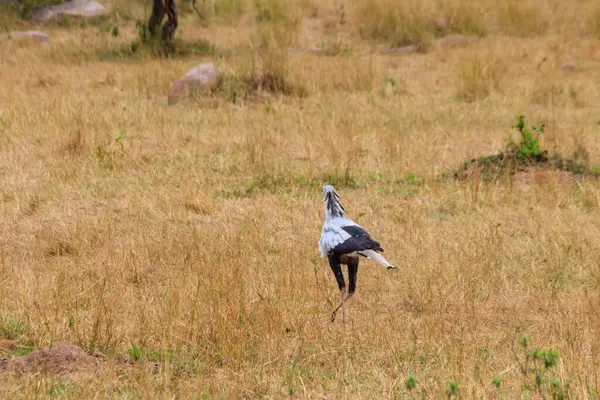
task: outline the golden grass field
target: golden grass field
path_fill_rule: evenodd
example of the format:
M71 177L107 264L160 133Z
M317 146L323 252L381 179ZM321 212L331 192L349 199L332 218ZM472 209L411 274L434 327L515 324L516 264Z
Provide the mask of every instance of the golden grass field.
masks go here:
M177 39L190 43L206 39L220 51L213 56L105 56L137 38L135 19L146 20L149 6L117 0L105 3L113 10L107 22L36 27L53 37L47 45L20 45L12 41L0 41L0 356L21 355L59 339L76 344L102 358L102 370L94 376L0 375L0 397L9 399L368 398L600 398L600 180L588 177L574 179L566 173L532 173L494 182L452 178L463 161L502 150L516 114L525 114L528 125L546 123L542 147L600 167L600 5L594 1L535 0L404 2L390 0L262 2L284 17L258 21L253 2L216 0L216 10L199 1L205 20L182 9ZM346 321L329 322L329 314L340 295L326 259L320 259L317 246L323 221L322 184L333 182L349 215L381 242L386 257L400 269L388 271L364 259L359 268L357 293L346 306ZM265 66L270 59L297 91L287 95L263 93L232 102L228 95L216 94L170 106L164 100L171 83L200 62L213 62L234 77L251 70L250 45L266 45L254 61ZM446 15L449 33L477 34L475 40L450 48L422 22ZM377 54L394 43L419 43L419 51L411 54ZM1 22L8 30L32 29L5 9ZM326 54L282 50L315 46L331 48ZM576 68L560 68L572 60Z

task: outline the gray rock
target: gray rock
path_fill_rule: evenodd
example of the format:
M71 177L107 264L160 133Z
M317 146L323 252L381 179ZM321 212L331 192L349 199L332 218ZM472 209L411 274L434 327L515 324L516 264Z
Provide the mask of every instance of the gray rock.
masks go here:
M34 14L32 18L34 21L41 22L45 22L61 15L65 15L86 18L91 18L108 15L108 11L104 6L97 2L92 0L72 0L61 4L40 8Z
M207 92L217 87L221 80L221 72L212 64L200 64L190 70L182 77L171 85L168 95L168 101L169 105L175 104L189 96L190 94L202 92Z
M26 41L36 43L42 43L47 42L51 39L47 34L37 31L19 31L15 32L8 33L0 34L0 40L8 39L18 41Z

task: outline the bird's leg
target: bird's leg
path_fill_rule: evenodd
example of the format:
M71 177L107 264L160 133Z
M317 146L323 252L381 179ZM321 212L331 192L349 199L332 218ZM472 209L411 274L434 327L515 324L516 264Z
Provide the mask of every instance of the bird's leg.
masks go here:
M348 266L349 284L349 292L346 298L346 302L354 295L356 288L357 274L359 262L359 257L352 257L348 259L347 266Z
M346 296L346 288L344 287L340 289L341 297L341 301L333 311L332 310L331 317L331 322L334 322L335 320L337 311L341 308L342 308L345 303L347 297ZM345 315L343 315L343 318L345 318ZM343 309L342 309L343 311L345 310Z
M346 299L346 288L344 279L341 267L340 257L335 255L329 255L329 260L330 266L335 276L341 295L341 301L339 305L332 311L331 316L331 323L335 320L336 316L336 312L342 307Z
M342 302L343 320L345 326L345 303L354 295L356 288L356 282L359 259L358 257L348 257L344 260L343 260L348 267L349 283L349 289L348 293L345 297Z

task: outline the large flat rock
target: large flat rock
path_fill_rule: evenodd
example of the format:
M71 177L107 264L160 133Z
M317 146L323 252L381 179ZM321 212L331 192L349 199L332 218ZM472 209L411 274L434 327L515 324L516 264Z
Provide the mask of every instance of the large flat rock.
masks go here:
M221 80L221 72L212 64L209 63L205 64L200 64L190 70L182 77L171 85L168 96L168 103L171 105L176 103L186 98L190 95L194 93L206 91L207 92L218 86Z
M108 10L101 4L92 0L72 0L61 4L39 8L34 14L32 18L34 21L41 22L45 22L61 15L65 15L86 18L91 18L108 15Z

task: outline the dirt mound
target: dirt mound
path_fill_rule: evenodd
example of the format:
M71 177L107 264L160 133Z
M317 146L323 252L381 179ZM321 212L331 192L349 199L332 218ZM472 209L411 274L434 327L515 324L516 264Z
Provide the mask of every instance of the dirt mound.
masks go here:
M57 341L53 343L51 347L39 349L25 356L15 356L8 358L0 359L0 373L6 372L19 374L28 373L66 374L89 373L94 373L98 371L100 363L98 359L87 354L84 350L77 346L72 344Z
M545 152L536 157L524 158L520 158L514 153L500 153L472 159L464 163L455 174L455 178L460 179L468 179L475 176L479 176L485 181L494 181L508 175L530 175L533 170L538 171L553 171L560 172L562 176L589 175L597 175L584 165L572 160L563 158L558 153L549 158L546 152Z
M515 176L524 182L529 182L551 178L563 180L575 176L591 176L598 177L600 171L596 168L591 169L587 167L587 156L581 158L581 154L587 154L586 150L579 151L580 155L574 153L575 159L568 159L557 153L550 156L547 150L543 150L539 139L545 131L544 123L528 128L526 124L524 115L516 115L516 124L511 127L519 132L520 140L514 140L512 135L507 138L505 151L490 155L472 159L463 163L454 176L458 179L468 179L472 177L480 178L486 181L495 181L503 177L510 177ZM578 159L583 159L586 163L580 163Z

